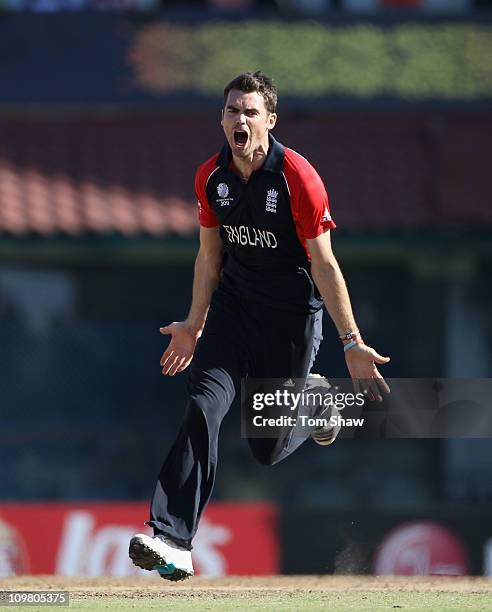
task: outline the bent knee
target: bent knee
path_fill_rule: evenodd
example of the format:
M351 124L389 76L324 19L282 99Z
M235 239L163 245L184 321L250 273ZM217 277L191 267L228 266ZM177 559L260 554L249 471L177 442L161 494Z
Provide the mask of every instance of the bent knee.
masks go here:
M222 397L206 394L197 393L190 395L188 406L188 416L194 417L205 418L206 421L221 421L228 411L233 400L231 397L222 396Z

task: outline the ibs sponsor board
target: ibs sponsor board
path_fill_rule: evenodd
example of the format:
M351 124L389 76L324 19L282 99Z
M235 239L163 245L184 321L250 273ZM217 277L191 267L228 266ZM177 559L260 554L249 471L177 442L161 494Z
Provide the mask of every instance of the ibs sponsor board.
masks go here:
M131 537L137 532L152 533L149 527L143 524L148 514L148 504L139 503L95 503L73 504L37 503L29 504L0 504L0 576L19 574L56 574L70 576L100 576L151 575L134 566L128 557L128 544ZM214 503L208 507L193 543L193 556L196 573L204 576L277 574L279 570L279 551L277 535L277 512L273 505L266 503Z

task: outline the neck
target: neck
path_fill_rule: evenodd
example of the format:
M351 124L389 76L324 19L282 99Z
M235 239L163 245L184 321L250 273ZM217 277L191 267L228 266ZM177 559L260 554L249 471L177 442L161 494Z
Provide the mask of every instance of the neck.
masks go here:
M261 168L268 154L269 142L268 135L265 142L264 142L255 150L251 156L247 157L238 157L233 154L233 162L235 166L244 180L248 180L253 172Z

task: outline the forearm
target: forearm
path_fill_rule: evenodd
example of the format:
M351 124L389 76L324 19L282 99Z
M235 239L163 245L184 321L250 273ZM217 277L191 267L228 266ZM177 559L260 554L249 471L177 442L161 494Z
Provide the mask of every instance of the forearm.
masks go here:
M195 264L191 307L185 322L194 333L200 335L205 323L213 292L218 285L221 268L221 257L205 257L201 249L197 256Z
M317 265L313 265L311 271L314 281L323 299L325 306L337 329L340 335L355 331L357 327L352 310L350 299L347 287L341 271L335 258L327 262Z
M324 301L326 307L341 337L351 332L355 332L357 327L353 313L347 288L341 271L331 248L330 235L328 231L312 239L307 240L311 256L311 273L314 281ZM356 389L361 389L368 394L369 399L376 399L380 402L381 398L378 386L386 393L390 391L377 369L375 364L387 364L391 358L382 356L372 348L365 345L359 334L356 341L352 338L343 340L346 363L351 377L355 381ZM377 379L378 383L374 384L371 379Z

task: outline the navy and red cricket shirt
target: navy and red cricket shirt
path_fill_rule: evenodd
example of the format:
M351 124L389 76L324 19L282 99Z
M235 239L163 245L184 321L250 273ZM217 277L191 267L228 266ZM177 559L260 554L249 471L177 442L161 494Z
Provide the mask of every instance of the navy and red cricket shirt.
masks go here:
M262 167L253 173L245 184L233 167L231 150L227 143L222 150L199 167L195 179L195 189L198 200L200 225L210 228L219 226L225 249L221 280L222 285L239 296L266 304L272 307L303 313L314 313L322 307L322 299L311 277L309 252L306 247L306 239L311 239L336 226L331 217L328 197L323 182L311 164L302 156L281 144L270 133L268 154Z

